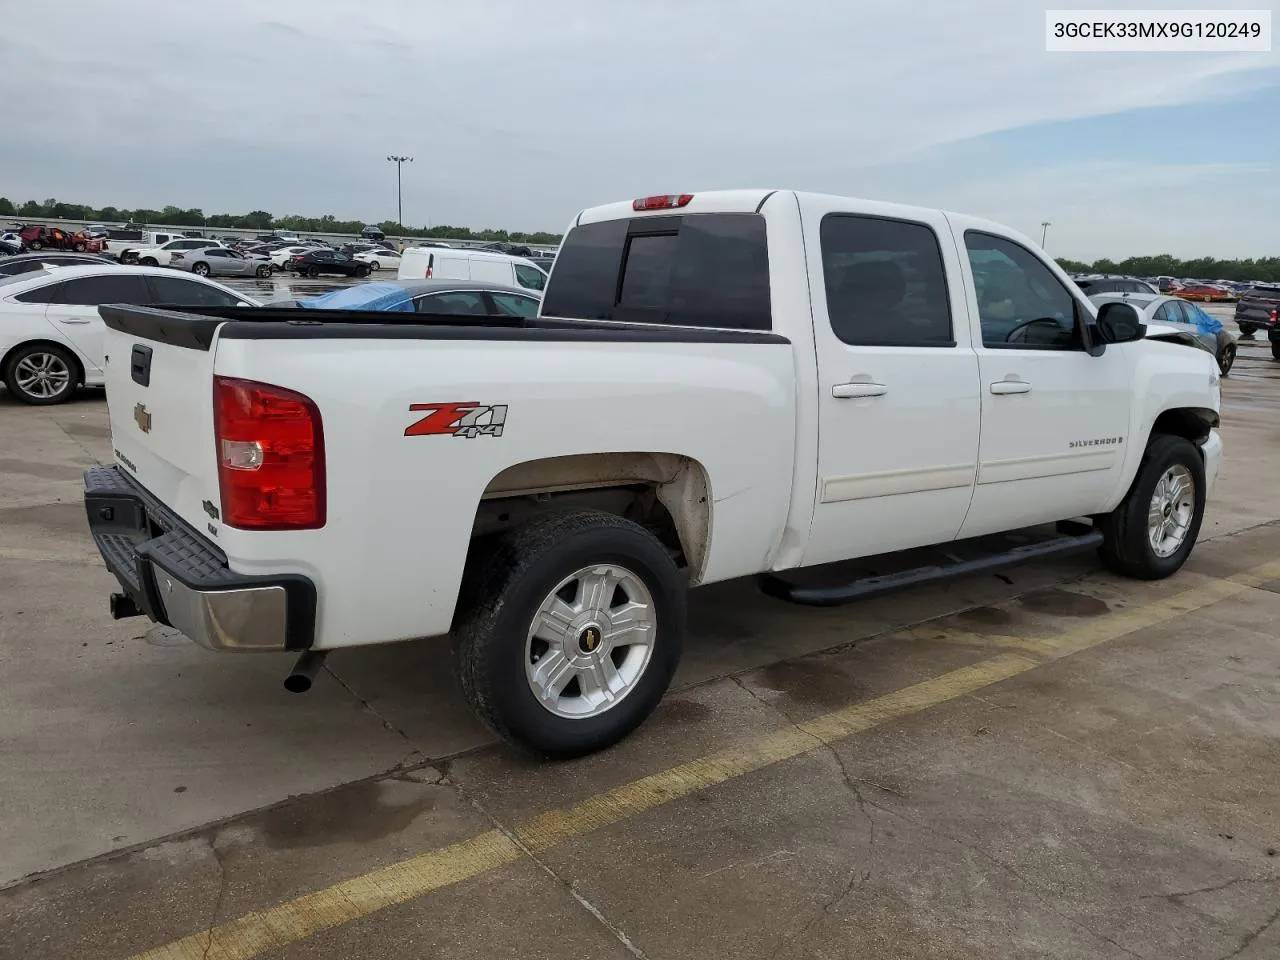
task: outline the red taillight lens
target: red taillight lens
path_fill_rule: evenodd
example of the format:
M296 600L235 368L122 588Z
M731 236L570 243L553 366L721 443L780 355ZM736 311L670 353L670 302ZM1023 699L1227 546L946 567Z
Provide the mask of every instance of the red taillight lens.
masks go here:
M1275 324L1280 318L1280 313L1277 309L1273 309L1270 313L1270 321Z
M633 201L633 210L640 211L681 208L690 203L693 198L693 194L682 194L678 195L659 195L640 198Z
M304 395L267 384L231 378L214 377L215 439L223 522L232 527L262 530L314 529L324 526L326 518L324 449L321 416L314 402Z

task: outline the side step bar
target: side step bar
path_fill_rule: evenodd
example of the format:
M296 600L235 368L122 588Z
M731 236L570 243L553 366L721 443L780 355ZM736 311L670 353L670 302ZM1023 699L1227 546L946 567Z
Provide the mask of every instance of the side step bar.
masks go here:
M1083 552L1096 548L1103 543L1103 534L1095 529L1083 534L1057 537L1043 542L1016 547L1004 552L944 565L931 565L882 576L872 576L833 586L806 586L794 584L774 574L763 574L758 577L758 585L766 595L795 604L824 607L836 606L899 589L937 582L975 573L991 571L1039 558Z

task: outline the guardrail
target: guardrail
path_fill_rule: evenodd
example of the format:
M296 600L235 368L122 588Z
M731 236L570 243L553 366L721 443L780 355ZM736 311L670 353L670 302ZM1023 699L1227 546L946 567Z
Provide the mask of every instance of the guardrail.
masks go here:
M207 237L219 238L226 236L251 239L270 231L238 228L176 226L161 224L147 224L143 229L152 232L183 233L195 231ZM458 240L446 238L400 237L388 235L386 239L403 246L412 246L437 240L461 248L479 248L491 241L471 240ZM58 219L54 218L29 218L31 223L59 227L70 232L76 232L91 223L100 223L104 221ZM360 241L365 239L357 235L302 231L280 231L294 234L302 238L314 238L333 243L342 243ZM532 251L553 253L559 248L555 246L527 244ZM14 216L0 220L16 223L23 222L23 218ZM119 224L106 224L116 228Z

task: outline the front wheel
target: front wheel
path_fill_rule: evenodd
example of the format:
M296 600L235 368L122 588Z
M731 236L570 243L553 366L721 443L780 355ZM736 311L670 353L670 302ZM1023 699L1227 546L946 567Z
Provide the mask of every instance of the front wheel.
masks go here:
M158 266L158 261L153 257L145 257L140 260L140 264L144 266L154 267Z
M648 530L619 517L594 510L544 516L506 535L470 563L454 637L457 669L463 694L481 719L506 741L546 758L570 758L603 749L625 738L649 716L664 695L680 659L685 631L685 584L666 548Z
M267 265L257 267L256 276L259 278L269 278L272 273L272 268Z
M367 278L371 272L371 268L367 266L363 266L356 269L355 274L357 278Z
M1236 348L1233 342L1223 345L1218 355L1217 360L1220 370L1221 376L1228 376L1236 358Z
M1165 434L1154 434L1148 443L1135 480L1124 501L1111 513L1098 520L1105 539L1099 553L1105 564L1114 572L1137 579L1154 580L1170 576L1182 566L1192 551L1202 523L1206 491L1203 459L1197 447L1186 438Z
M29 245L31 249L35 251L39 251L43 249L45 245L43 241L37 239L31 241Z

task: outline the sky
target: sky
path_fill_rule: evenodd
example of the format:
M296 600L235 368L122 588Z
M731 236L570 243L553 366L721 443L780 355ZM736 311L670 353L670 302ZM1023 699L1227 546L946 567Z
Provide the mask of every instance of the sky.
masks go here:
M583 207L650 194L741 187L793 188L939 207L996 219L1039 239L1046 220L1048 252L1077 259L1163 253L1228 257L1280 256L1280 53L1047 53L1043 6L1022 0L898 0L874 4L818 0L221 0L197 4L166 0L0 0L0 60L8 77L40 78L0 99L0 196L135 208L200 207L207 213L253 210L376 221L396 218L396 177L388 153L415 157L402 168L405 223L561 231ZM1198 8L1267 7L1256 0L1195 0ZM1126 0L1125 9L1163 6Z

